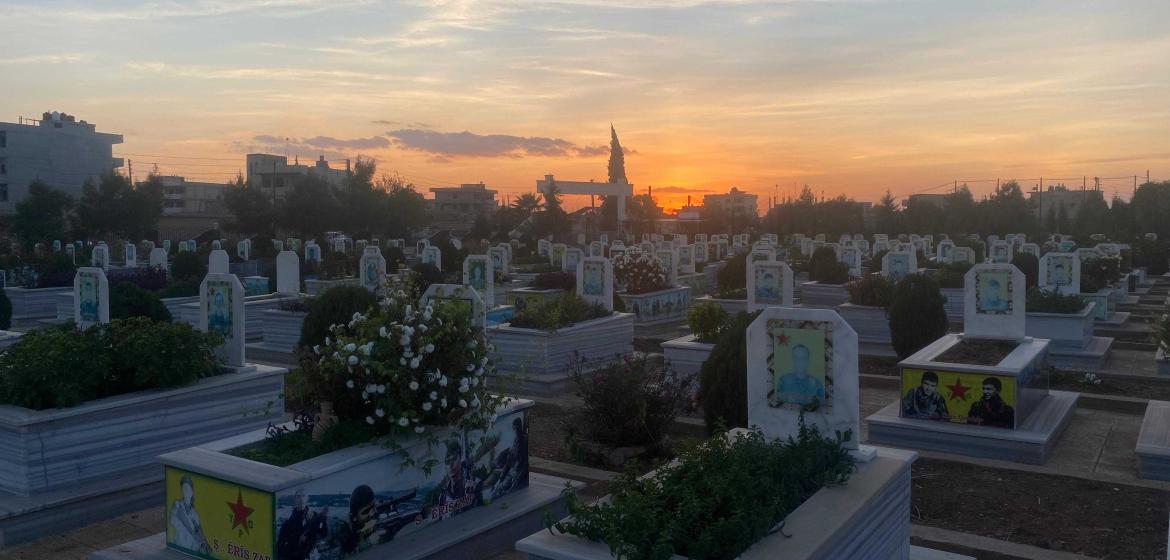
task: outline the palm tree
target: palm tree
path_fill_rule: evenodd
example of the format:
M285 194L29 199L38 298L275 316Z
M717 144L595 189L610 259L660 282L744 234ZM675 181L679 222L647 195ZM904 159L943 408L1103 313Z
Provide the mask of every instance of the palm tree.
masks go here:
M539 196L533 193L524 193L517 198L512 204L513 208L520 211L524 217L530 216L541 207L541 201Z

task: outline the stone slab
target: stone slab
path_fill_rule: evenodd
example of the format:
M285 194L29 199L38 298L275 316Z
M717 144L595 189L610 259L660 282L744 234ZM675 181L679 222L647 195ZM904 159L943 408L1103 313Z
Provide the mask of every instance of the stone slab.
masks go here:
M1073 416L1080 393L1053 390L1016 429L988 428L948 422L903 418L899 416L900 401L892 402L868 418L868 443L1032 464L1044 464Z
M1062 369L1067 369L1079 371L1096 371L1104 367L1114 341L1113 337L1094 336L1084 348L1072 348L1056 346L1049 346L1048 361L1050 365Z
M1170 481L1170 402L1164 401L1151 400L1148 404L1144 415L1135 450L1138 461L1139 478Z
M556 518L565 516L565 507L560 495L568 483L579 489L585 484L567 479L531 472L529 487L508 495L489 506L480 507L444 522L397 539L392 558L397 560L490 558L511 550L515 542L527 535L543 530L543 520L546 512ZM186 560L191 557L182 553L165 549L165 532L95 552L89 556L89 560ZM382 546L350 557L354 560L372 560L388 558L387 551Z
M1100 319L1096 321L1096 325L1119 326L1126 322L1130 318L1131 314L1130 312L1115 312L1106 319Z

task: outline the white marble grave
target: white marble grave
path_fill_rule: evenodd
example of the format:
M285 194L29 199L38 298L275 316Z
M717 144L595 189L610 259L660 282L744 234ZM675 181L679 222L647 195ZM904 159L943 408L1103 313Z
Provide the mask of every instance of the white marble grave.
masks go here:
M966 273L964 281L964 335L969 338L1023 341L1026 329L1026 283L1024 274L1012 264L982 263L974 266Z

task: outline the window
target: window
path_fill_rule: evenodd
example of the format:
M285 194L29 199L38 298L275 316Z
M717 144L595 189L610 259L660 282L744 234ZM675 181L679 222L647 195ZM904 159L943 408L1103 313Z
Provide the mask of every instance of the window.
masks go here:
M8 202L8 184L4 183L0 183L0 202Z
M0 158L0 176L6 175L7 173L7 169L6 158Z
M7 148L7 131L0 130L0 148Z

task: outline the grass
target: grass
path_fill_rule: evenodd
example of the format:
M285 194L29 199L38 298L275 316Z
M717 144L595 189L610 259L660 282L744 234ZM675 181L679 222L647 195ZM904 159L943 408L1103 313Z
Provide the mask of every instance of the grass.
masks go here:
M228 454L258 462L280 467L284 467L341 449L355 446L370 442L373 438L373 432L359 424L342 422L326 431L321 442L314 442L310 431L287 432L277 436L271 436L262 441L228 451Z

